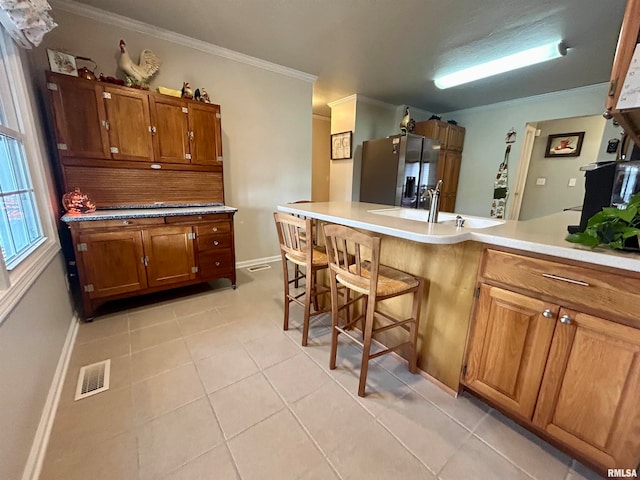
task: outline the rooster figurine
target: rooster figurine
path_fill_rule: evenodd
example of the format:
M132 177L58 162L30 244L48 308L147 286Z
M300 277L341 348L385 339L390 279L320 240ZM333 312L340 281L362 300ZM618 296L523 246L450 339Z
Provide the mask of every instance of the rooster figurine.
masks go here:
M403 135L408 133L412 133L415 127L415 120L411 119L409 108L408 105L405 109L405 113L401 121L400 126L401 131Z
M118 67L124 72L127 77L127 84L131 86L137 86L148 89L148 81L154 74L158 72L161 63L159 58L151 51L147 49L142 50L138 64L135 64L129 55L124 40L120 40L120 47L121 55L118 61Z

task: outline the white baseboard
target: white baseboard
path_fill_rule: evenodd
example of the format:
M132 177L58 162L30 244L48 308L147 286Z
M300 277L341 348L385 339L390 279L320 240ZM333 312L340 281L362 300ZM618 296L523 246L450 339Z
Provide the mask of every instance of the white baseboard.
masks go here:
M238 262L236 262L236 267L237 269L249 267L256 265L267 263L271 263L281 261L281 255L276 255L276 256L260 258Z
M67 334L52 381L43 410L41 417L23 473L22 480L36 480L39 478L48 444L57 408L62 390L79 325L79 319L77 315L74 315L68 330Z

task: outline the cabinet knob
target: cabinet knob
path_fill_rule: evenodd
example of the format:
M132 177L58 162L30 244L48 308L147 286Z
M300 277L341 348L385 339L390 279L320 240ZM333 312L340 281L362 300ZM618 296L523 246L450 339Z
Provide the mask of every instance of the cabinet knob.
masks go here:
M130 223L130 221L126 220L125 219L122 223L124 224L122 225L129 225Z
M560 317L560 321L562 324L569 325L572 323L572 320L570 316L566 314Z
M218 261L216 261L215 263L215 267L216 265L217 267L221 265L222 264Z
M542 315L546 318L553 318L554 316L553 312L549 309L545 309L542 313Z
M215 245L213 246L217 246L219 245L219 241L215 240L214 240L213 244Z
M197 216L198 220L202 220L203 219L202 215L198 215L198 218Z
M215 232L219 231L218 230L218 227L212 227L212 231Z

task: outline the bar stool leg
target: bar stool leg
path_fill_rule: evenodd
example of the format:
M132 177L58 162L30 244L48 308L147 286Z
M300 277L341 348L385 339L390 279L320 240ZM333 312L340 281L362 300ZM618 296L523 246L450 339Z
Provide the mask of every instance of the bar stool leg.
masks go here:
M288 266L286 258L282 256L283 269L284 287L284 319L283 330L288 330L289 324L289 318L290 296L290 287L288 271Z
M302 338L302 346L307 346L310 318L310 312L312 300L311 297L314 288L313 281L313 277L314 273L311 268L307 267L305 279L305 305L304 318Z
M329 274L330 278L331 296L332 326L331 348L330 357L330 369L332 370L336 368L337 345L339 332L337 329L338 325L339 313L337 286L336 273L330 270ZM346 306L347 310L348 306Z
M410 353L408 365L409 371L414 374L417 373L417 348L418 326L423 290L423 279L419 277L417 290L413 294L412 318L415 320L410 325L410 338L411 340Z
M371 295L367 297L366 307L365 324L363 335L363 348L358 393L360 397L365 397L365 391L371 345L373 325L374 321L375 297Z

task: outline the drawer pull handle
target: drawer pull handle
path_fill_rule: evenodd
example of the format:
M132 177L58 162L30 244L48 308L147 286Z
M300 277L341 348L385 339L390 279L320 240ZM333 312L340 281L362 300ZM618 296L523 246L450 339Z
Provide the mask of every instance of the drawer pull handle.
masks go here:
M578 285L585 286L590 286L590 284L586 282L581 281L567 278L550 274L545 273L541 276L548 278Z
M218 230L218 227L212 227L212 231L215 232L219 231Z
M126 220L125 219L122 223L124 224L122 225L129 225L130 223L130 221Z
M215 264L215 266L219 267L221 264L219 261L216 261Z
M572 321L571 317L569 315L565 314L560 317L560 322L563 324L567 325L571 325Z
M217 246L219 245L219 241L215 240L214 240L213 244L215 245L213 246Z
M553 311L549 309L545 309L542 313L543 317L548 318L553 318L554 316Z

